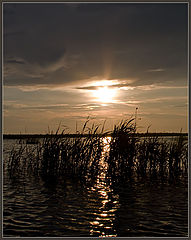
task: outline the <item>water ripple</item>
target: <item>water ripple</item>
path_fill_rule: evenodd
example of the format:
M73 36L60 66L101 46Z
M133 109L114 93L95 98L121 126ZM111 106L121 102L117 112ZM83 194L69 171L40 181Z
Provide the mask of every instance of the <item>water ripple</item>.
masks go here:
M84 187L79 183L74 183L69 179L53 188L46 185L42 182L37 182L31 179L26 179L17 183L4 176L3 202L3 237L65 237L69 236L86 237L90 236L119 237L172 237L186 237L188 230L188 210L187 187L180 183L173 186L161 186L154 184L138 182L121 187L113 188L105 181L104 174L102 174L94 185L90 186Z

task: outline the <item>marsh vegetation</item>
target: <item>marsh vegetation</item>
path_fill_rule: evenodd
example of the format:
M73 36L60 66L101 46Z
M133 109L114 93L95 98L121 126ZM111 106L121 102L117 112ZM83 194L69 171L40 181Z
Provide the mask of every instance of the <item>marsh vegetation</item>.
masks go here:
M65 133L58 128L57 132L46 136L33 146L21 143L17 148L13 148L10 154L7 168L11 178L28 175L36 176L48 181L53 181L59 178L70 177L74 177L84 181L90 181L99 176L103 168L100 163L100 159L104 160L106 174L106 178L113 182L127 181L135 178L153 178L163 180L169 179L172 180L187 175L188 167L188 143L183 136L175 137L170 140L156 136L144 137L137 137L137 131L134 119L122 121L117 125L115 125L113 131L109 132L111 137L107 137L108 132L104 132L104 126L97 125L93 124L89 126L89 120L86 121L81 132L77 132L78 137L65 137ZM102 153L107 144L107 152Z

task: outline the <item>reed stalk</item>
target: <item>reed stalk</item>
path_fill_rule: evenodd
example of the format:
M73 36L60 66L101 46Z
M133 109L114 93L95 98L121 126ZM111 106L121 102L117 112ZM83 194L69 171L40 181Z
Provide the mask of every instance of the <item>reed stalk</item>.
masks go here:
M102 157L107 165L106 174L106 178L111 180L111 182L124 182L128 180L132 180L135 176L144 179L148 177L162 180L167 179L175 179L187 174L188 168L188 142L181 136L170 141L156 137L137 137L136 132L136 124L134 119L123 121L116 125L111 133L111 140L109 143L108 154L102 156L104 145L103 138L107 136L108 132L104 132L104 126L92 124L89 128L89 118L84 124L81 132L78 131L78 137L70 138L65 137L65 131L56 130L56 134L48 135L33 146L21 143L19 147L14 147L10 153L8 164L8 171L11 177L15 177L31 175L40 177L44 180L52 181L61 177L74 177L84 181L95 179L99 176L101 169L100 160Z

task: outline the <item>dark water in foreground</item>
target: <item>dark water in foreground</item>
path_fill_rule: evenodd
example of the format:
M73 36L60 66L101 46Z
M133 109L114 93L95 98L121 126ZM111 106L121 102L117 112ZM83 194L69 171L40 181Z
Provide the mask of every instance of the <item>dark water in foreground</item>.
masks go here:
M188 232L188 200L187 185L181 181L173 184L166 184L162 185L152 182L136 182L114 189L105 182L104 174L100 176L94 185L89 185L85 187L80 183L71 178L64 181L58 182L56 186L47 185L42 182L38 182L34 179L26 179L22 181L11 180L4 173L3 214L3 237L60 237L105 236L132 237L186 237ZM4 162L10 149L11 142L9 139L4 142Z

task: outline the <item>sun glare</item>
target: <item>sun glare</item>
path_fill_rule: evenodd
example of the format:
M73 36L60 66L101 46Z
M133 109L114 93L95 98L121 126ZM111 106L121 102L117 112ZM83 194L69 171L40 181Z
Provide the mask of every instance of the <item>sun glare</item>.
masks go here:
M101 87L94 91L93 93L97 100L103 103L109 103L114 102L114 98L116 94L116 90L114 89L108 88L106 85L105 87Z

